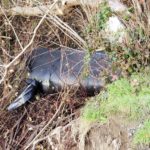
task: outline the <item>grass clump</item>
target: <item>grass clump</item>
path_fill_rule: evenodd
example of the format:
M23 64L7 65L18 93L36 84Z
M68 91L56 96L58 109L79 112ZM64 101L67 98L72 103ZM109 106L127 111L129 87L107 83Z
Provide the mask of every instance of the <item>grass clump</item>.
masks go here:
M87 120L92 122L96 120L100 120L102 122L107 122L107 119L105 115L102 110L103 109L100 109L97 99L96 102L98 103L94 103L94 100L96 99L92 98L92 101L88 102L86 106L84 108L83 115L82 113L83 118Z
M143 127L136 132L134 139L134 143L137 144L149 144L150 142L150 120L146 120L144 123Z
M122 78L107 86L107 90L103 91L98 95L95 97L91 98L92 100L87 104L83 110L83 118L90 121L96 121L107 122L108 118L112 118L115 116L119 116L125 124L136 123L144 122L143 127L136 131L134 136L133 137L133 143L138 144L149 144L150 142L150 122L149 118L150 110L150 78L149 80L150 74L150 69L146 70L148 71L142 71L142 73L138 73L134 74L129 78Z
M106 25L106 21L107 22L109 18L112 14L111 8L109 7L107 2L102 2L104 3L101 3L99 7L100 7L100 11L97 13L96 18L98 20L98 24L96 25L98 25L98 29L100 30L105 29Z
M92 103L94 103L93 101L85 107L85 109L83 112L83 117L87 119L88 120L100 120L98 121L106 120L110 117L116 115L122 116L123 117L127 120L131 121L132 120L137 120L141 118L146 118L146 117L150 112L150 82L149 75L150 77L150 72L135 74L133 75L129 78L123 78L114 82L115 83L110 84L107 86L107 90L102 92L94 98L91 99L94 99L98 104L99 102L99 108L97 105L97 109Z
M105 1L101 3L96 11L97 12L92 12L95 13L91 15L87 14L88 22L85 27L85 30L83 32L84 39L86 40L87 46L90 52L96 49L104 49L104 46L106 41L104 35L104 30L107 24L107 22L112 15L112 13L111 9L108 4L109 3Z
M100 31L103 29L105 29L106 25L106 23L108 20L111 15L112 17L112 12L110 6L109 8L108 2L104 1L106 2L102 2L99 6L99 9L97 13L94 15L93 16L88 25L86 29L87 33L91 33L95 30Z

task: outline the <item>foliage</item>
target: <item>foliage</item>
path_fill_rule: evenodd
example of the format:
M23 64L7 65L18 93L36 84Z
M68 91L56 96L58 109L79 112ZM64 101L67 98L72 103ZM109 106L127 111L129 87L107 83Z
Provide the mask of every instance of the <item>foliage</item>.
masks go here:
M98 21L98 29L101 30L105 28L106 24L106 23L111 15L112 15L112 12L110 8L107 3L108 2L104 2L102 3L101 3L99 7L100 9L101 10L97 13L96 18Z
M129 78L122 78L107 86L107 90L103 91L98 95L94 98L91 98L92 101L91 101L87 104L83 110L83 118L89 121L96 121L107 122L108 119L114 116L120 116L126 123L133 122L139 122L143 121L144 123L143 127L141 128L135 133L134 140L133 140L135 144L146 144L150 143L150 122L149 118L150 110L150 78L149 80L150 74L150 68L144 70L140 73L135 73Z
M144 11L143 9L142 12L138 12L137 9L137 5L135 5L131 4L131 6L128 11L128 13L121 14L117 14L123 23L125 27L125 32L126 34L124 39L123 42L119 43L120 42L113 43L105 38L106 37L105 32L106 23L111 16L114 15L107 3L108 2L105 2L100 5L96 15L93 15L92 19L90 20L89 21L85 28L84 34L87 42L87 47L91 50L102 48L107 50L109 53L113 62L114 66L117 66L123 69L124 74L131 74L138 71L142 68L149 65L150 63L150 42L149 35L150 37L149 26L149 17L147 12L149 12L149 8L148 7L144 7Z
M149 144L150 142L150 120L146 120L144 123L143 127L138 130L135 135L134 139L134 143L137 144Z
M92 101L88 102L84 108L82 116L84 116L82 117L89 121L94 122L92 121L98 120L102 122L106 122L107 120L107 118L106 118L104 113L100 107L99 106L98 100L93 98L92 97ZM93 101L96 100L96 103Z
M60 17L64 22L61 23L62 26L65 22L78 33L87 41L87 47L90 52L96 49L103 49L104 46L110 54L114 64L126 72L130 74L143 68L149 65L150 59L150 40L149 23L148 8L143 7L142 13L138 13L136 8L133 4L130 10L130 14L121 15L120 17L125 25L129 38L126 38L124 42L120 44L118 43L113 45L104 39L104 32L103 30L109 17L113 15L106 2L100 5L96 15L93 16L92 19L86 19L91 16L90 12L85 18L84 10L80 11L76 6L74 10L64 17ZM20 88L25 75L24 71L24 67L29 51L34 48L39 46L51 48L60 45L77 48L79 45L72 41L72 37L68 36L68 32L64 30L66 28L61 28L54 22L50 22L47 15L47 18L39 29L33 42L27 53L24 54L21 59L21 63L17 62L8 70L5 82L0 88L1 122L1 136L6 135L4 145L9 146L5 149L9 149L11 144L12 146L20 148L18 145L24 148L24 143L26 143L33 137L33 133L30 137L31 131L26 128L29 124L33 125L46 123L52 115L55 110L58 101L50 99L43 103L43 100L32 105L34 107L27 107L28 115L22 116L22 110L18 111L18 113L6 113L4 109L17 93L18 85ZM118 114L130 120L135 120L141 118L146 120L148 115L150 112L150 87L149 78L150 74L143 74L141 75L133 74L130 79L123 78L108 86L107 91L103 92L94 98L92 98L93 102L89 102L83 110L83 117L90 121L99 120L105 122L113 115ZM2 16L0 18L0 24L1 28L0 41L1 46L0 51L1 60L4 65L8 64L13 58L19 54L21 49L19 44L16 39L19 38L21 44L24 48L29 42L32 37L34 29L42 16L29 17L13 16L7 16L12 26L11 27L6 17ZM30 0L16 1L2 0L0 3L3 8L6 9L13 6L36 6L36 3L44 5L50 4L48 0L35 2ZM149 136L150 127L150 121L149 120L144 123L143 128L139 129L135 137L135 143L148 143L147 132ZM16 133L15 125L16 118L23 118L23 121ZM89 52L84 60L86 64L89 60ZM56 127L57 121L52 125ZM88 24L84 23L88 20ZM32 121L28 119L32 117ZM14 27L14 32L12 28L12 27ZM25 136L24 133L28 133Z
M83 30L83 35L87 43L87 47L86 47L90 52L96 49L98 49L102 47L103 47L105 40L103 37L103 29L105 29L106 25L107 22L110 16L112 16L112 12L109 6L108 7L108 2L104 1L105 2L102 2L99 6L96 14L92 15L93 16L89 19L88 20L88 24L87 22L84 32ZM87 14L87 18L88 16L90 14Z
M87 32L90 33L94 31L95 29L99 31L100 31L105 28L106 24L106 23L111 15L112 15L112 11L111 11L110 7L109 7L107 2L103 2L99 5L99 9L97 13L95 13L97 14L93 16L88 25L86 29Z
M93 102L89 104L86 106L84 111L83 112L83 117L89 120L104 120L114 115L118 114L128 120L137 120L141 118L145 118L150 112L150 89L149 91L150 86L150 82L149 75L150 77L150 73L149 71L144 73L143 77L143 73L135 74L132 75L129 79L125 78L118 80L113 83L108 85L106 91L104 91L98 95L94 98L93 98L96 102L94 103L99 103L99 107L95 107L95 104L92 104Z
M111 44L111 47L108 49L111 51L111 55L118 61L116 63L114 60L114 63L119 65L124 71L130 74L136 71L138 71L142 68L149 65L150 63L150 47L149 43L150 41L149 37L150 35L148 21L149 23L147 11L148 12L149 12L149 8L147 7L146 9L146 6L142 12L138 12L136 6L136 4L134 7L132 6L129 11L131 13L125 14L120 16L126 28L127 37L125 39L123 43Z

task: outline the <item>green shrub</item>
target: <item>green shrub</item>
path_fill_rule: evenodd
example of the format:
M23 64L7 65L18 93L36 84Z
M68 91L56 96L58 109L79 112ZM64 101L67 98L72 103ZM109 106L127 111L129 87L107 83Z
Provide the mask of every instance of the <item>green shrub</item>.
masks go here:
M87 42L87 47L93 50L98 49L102 47L107 51L109 52L109 54L112 58L114 65L114 66L118 66L121 67L124 72L124 73L128 73L131 74L140 70L140 69L150 65L150 35L148 22L149 22L148 18L149 18L147 13L145 13L150 11L148 7L143 8L146 9L141 13L144 15L138 14L136 14L138 9L137 9L136 5L132 5L129 10L129 13L125 13L115 14L116 15L118 15L120 19L125 26L125 30L126 34L125 38L122 43L116 42L112 43L104 37L106 36L104 30L106 26L106 22L107 22L110 16L114 15L114 14L111 10L107 3L108 2L105 2L100 4L99 9L96 14L93 15L92 19L88 19L88 23L85 28L84 35L85 35L85 39ZM115 34L114 37L119 35Z
M93 16L88 25L86 28L87 33L90 33L96 30L99 31L100 31L105 28L106 24L106 23L108 20L111 15L112 17L112 12L110 8L111 7L109 7L107 2L104 2L99 5L99 10L96 15Z
M102 109L100 109L99 104L94 103L94 100L92 104L92 102L87 103L87 104L84 108L83 115L82 113L83 117L84 118L89 121L93 121L98 120L102 122L106 122L107 120L107 119L103 113ZM96 101L98 102L97 99Z
M98 22L97 26L98 24L98 29L100 30L105 29L106 25L106 23L111 15L112 15L112 11L111 11L110 7L109 7L107 2L102 2L104 3L101 3L99 7L100 11L97 13L96 18Z
M96 49L101 49L105 50L103 49L104 47L105 41L106 41L103 35L103 29L105 29L106 25L107 22L110 16L112 16L112 13L110 8L107 2L104 2L100 4L98 8L97 13L91 14L91 16L88 14L86 15L91 17L88 18L88 23L86 24L85 29L83 32L84 39L86 40L87 45L86 49L89 49L90 52Z

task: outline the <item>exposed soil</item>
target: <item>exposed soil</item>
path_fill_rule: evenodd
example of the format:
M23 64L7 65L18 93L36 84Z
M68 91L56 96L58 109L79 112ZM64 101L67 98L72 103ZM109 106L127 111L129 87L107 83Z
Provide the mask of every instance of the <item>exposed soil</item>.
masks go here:
M128 136L126 131L118 124L117 124L115 120L109 120L109 122L104 124L100 123L89 123L84 121L80 119L76 119L65 126L60 126L55 129L51 132L50 131L49 137L51 140L49 142L51 149L56 148L54 149L65 150L105 150L103 149L112 150L127 150L128 144Z

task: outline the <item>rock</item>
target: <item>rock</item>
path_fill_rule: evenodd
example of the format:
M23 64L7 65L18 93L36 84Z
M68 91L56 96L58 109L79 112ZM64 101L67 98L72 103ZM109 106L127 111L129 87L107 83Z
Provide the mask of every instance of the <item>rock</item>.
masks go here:
M104 37L112 43L117 43L115 42L122 43L123 41L127 36L127 34L125 30L125 27L121 22L117 16L112 16L112 18L111 16L106 24L105 32L106 34L105 36L107 37Z
M108 0L108 3L112 11L116 12L120 12L127 11L127 7L118 0Z

